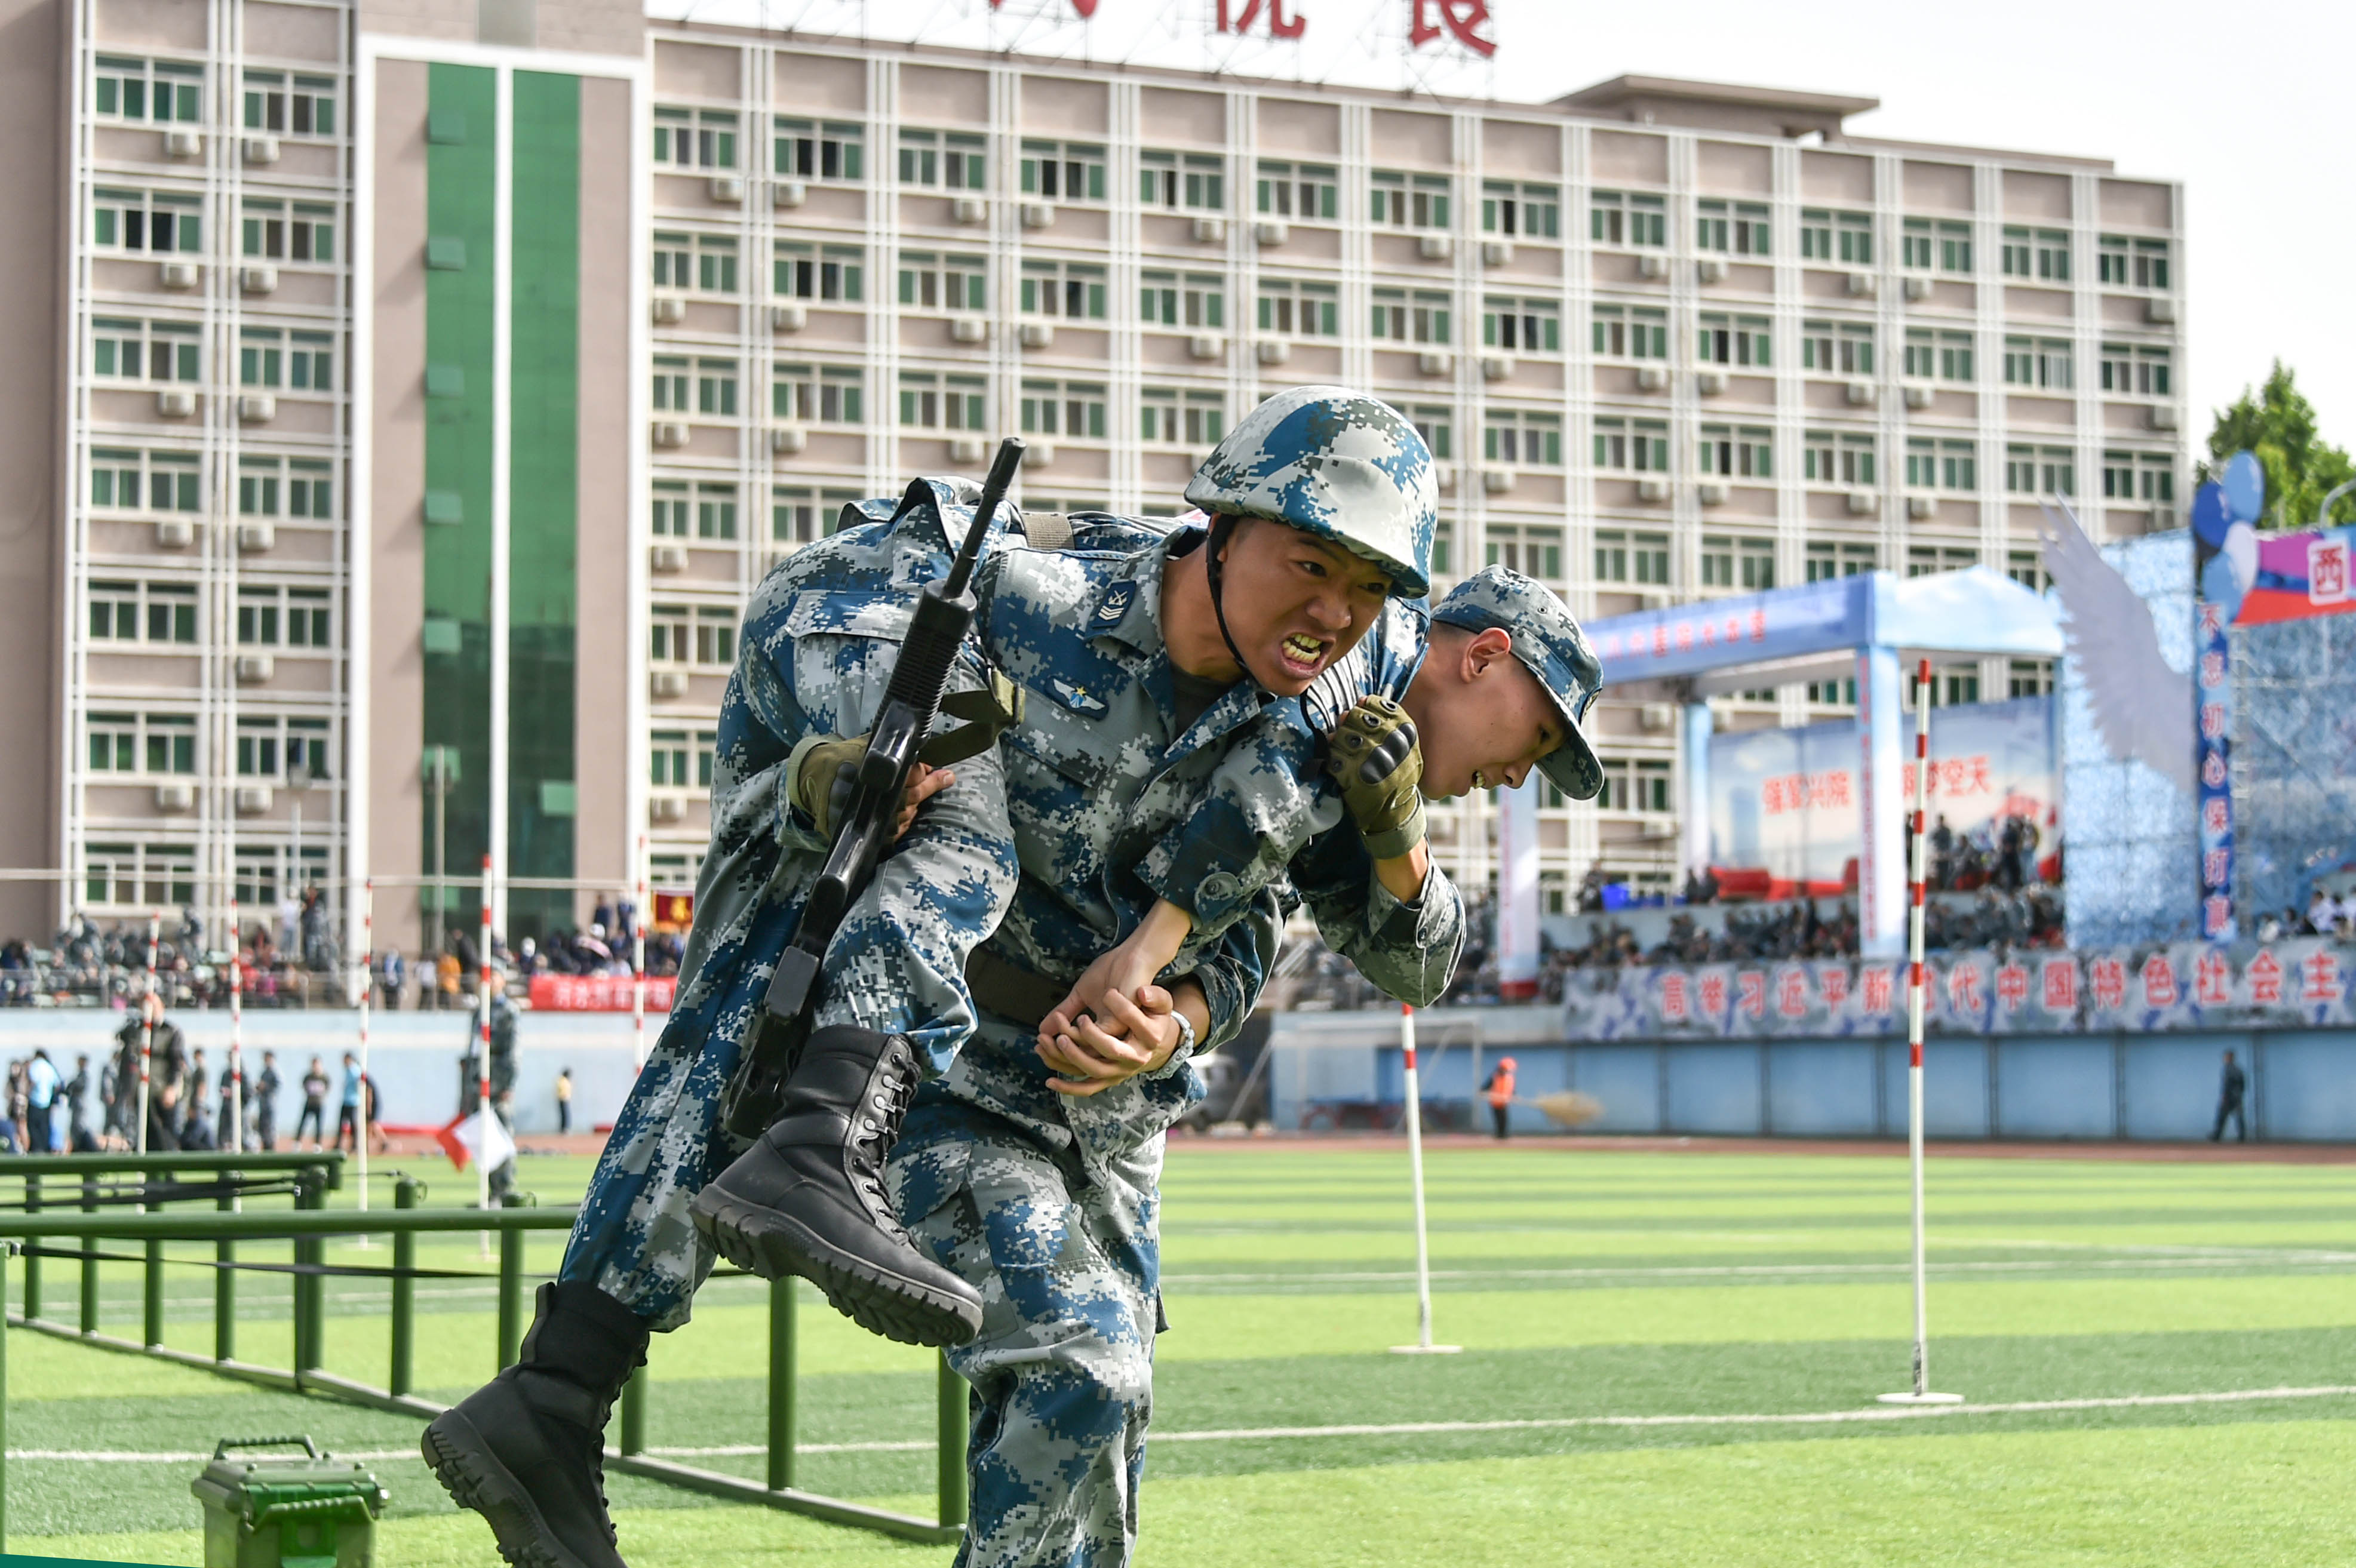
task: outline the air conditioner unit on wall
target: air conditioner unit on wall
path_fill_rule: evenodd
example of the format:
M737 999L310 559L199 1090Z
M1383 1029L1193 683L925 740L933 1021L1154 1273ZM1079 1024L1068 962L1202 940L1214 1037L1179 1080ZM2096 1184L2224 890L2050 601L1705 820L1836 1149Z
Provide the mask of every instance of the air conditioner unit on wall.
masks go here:
M1053 442L1033 440L1028 443L1025 452L1024 465L1029 468L1042 469L1054 465L1057 449Z
M1018 335L1021 347L1029 349L1045 349L1053 347L1055 335L1055 325L1052 322L1035 321L1022 324Z
M1482 374L1485 379L1494 381L1506 379L1512 377L1515 368L1515 360L1511 356L1490 355L1482 357L1481 363Z
M1878 292L1878 278L1875 274L1865 272L1850 272L1846 281L1847 293L1852 297L1868 298L1877 297Z
M769 306L769 324L773 331L798 332L804 329L809 322L807 306L798 303L778 303Z
M1209 244L1223 243L1226 238L1226 220L1220 217L1197 217L1193 219L1192 229L1193 238L1196 242Z
M1051 204L1037 202L1027 202L1021 205L1020 219L1023 226L1029 229L1043 229L1052 227L1055 219L1055 208Z
M1722 394L1728 387L1728 373L1721 369L1705 368L1697 371L1695 379L1697 394L1703 396L1713 396Z
M981 438L975 436L957 436L950 439L949 445L952 461L962 464L977 463L982 459L985 452L985 443Z
M1664 702L1647 702L1641 705L1639 717L1641 728L1647 732L1667 732L1675 727L1676 710L1674 704Z
M2146 321L2154 325L2175 325L2179 318L2179 302L2172 296L2159 295L2147 298L2145 303Z
M156 393L156 408L159 417L174 419L193 417L197 411L197 395L194 391L183 389L166 389Z
M990 336L990 324L987 318L977 315L958 315L949 319L949 333L952 342L970 345L986 343Z
M787 425L771 427L767 440L772 455L789 455L805 451L807 444L807 432L800 426Z
M280 144L277 138L267 136L249 136L242 140L242 154L244 162L249 165L275 165L280 159Z
M240 285L244 293L265 294L274 292L278 283L278 270L269 266L246 266L240 270Z
M1934 400L1934 390L1931 385L1920 383L1910 383L1904 387L1905 406L1911 410L1920 411L1931 409Z
M659 825L675 824L684 820L686 802L681 796L667 795L659 795L648 797L649 822Z
M2173 432L2179 428L2178 410L2171 404L2154 404L2147 409L2147 417L2149 428L2157 432Z
M974 197L960 197L953 199L951 206L953 221L962 225L980 225L988 220L988 204L984 198Z
M718 175L710 177L708 188L711 201L723 204L740 204L744 198L744 181L742 176L732 175Z
M1189 338L1189 354L1194 359L1209 361L1225 359L1226 342L1222 337L1207 335L1194 335Z
M238 411L241 421L251 423L267 422L274 420L277 411L275 396L265 394L242 394L238 400Z
M156 547L165 549L186 549L194 544L196 526L192 519L182 517L157 518L154 524Z
M1874 406L1878 401L1878 386L1870 381L1853 380L1847 383L1846 393L1847 402L1853 406Z
M249 554L266 552L275 548L275 525L266 522L241 522L237 527L235 538L240 553Z
M661 294L654 296L651 302L651 319L655 325L675 325L684 321L686 314L686 301L678 295Z
M1667 389L1670 374L1666 366L1656 363L1645 363L1636 367L1635 379L1639 390L1659 391Z
M1914 520L1926 520L1935 516L1937 509L1936 497L1927 495L1911 495L1906 497L1908 517Z
M156 810L166 814L184 814L192 810L195 803L195 789L192 782L168 781L155 784L154 795Z
M674 449L683 447L688 442L688 427L682 421L658 421L652 424L652 442L657 448Z
M1513 490L1517 480L1515 470L1500 468L1484 468L1483 472L1483 490L1489 494L1505 494Z
M1664 279L1667 274L1668 258L1658 251L1645 251L1637 257L1637 269L1640 276L1646 279Z
M1256 357L1261 365L1281 365L1287 363L1290 357L1290 344L1285 339L1260 339L1256 345Z
M1440 377L1450 375L1452 371L1452 356L1444 352L1427 351L1418 354L1418 367L1420 373L1427 376Z
M1846 507L1850 516L1869 517L1879 514L1879 497L1874 492L1864 490L1850 490L1846 496Z
M1671 490L1669 481L1662 475L1646 475L1637 479L1636 487L1639 499L1647 502L1665 502L1670 498Z
M1712 506L1723 504L1728 496L1728 486L1720 480L1703 480L1697 485L1697 496L1700 505Z
M649 546L649 569L656 573L674 574L686 571L689 560L687 548L678 543L659 542Z
M807 200L807 187L803 182L797 180L777 180L773 183L773 206L779 208L792 208L801 207Z
M1933 280L1927 276L1911 275L1903 280L1903 292L1905 299L1910 302L1920 303L1930 298L1933 291Z
M1257 221L1254 226L1254 236L1258 244L1263 247L1280 247L1289 241L1289 225L1283 220L1265 219Z
M1502 240L1484 240L1482 244L1482 257L1484 264L1493 267L1509 266L1514 260L1515 251L1511 241Z
M1680 833L1679 824L1672 819L1663 819L1655 817L1644 821L1639 827L1640 835L1644 839L1658 841L1676 838Z
M198 263L185 261L166 261L159 263L158 275L159 285L166 290L183 291L194 289L198 283L200 274Z
M1697 264L1697 276L1699 283L1708 284L1723 282L1728 274L1728 263L1720 258L1709 257L1700 259Z
M273 656L264 654L237 656L234 665L235 677L240 684L257 684L270 681L274 674L274 660Z
M195 130L175 129L164 133L164 145L166 157L177 160L192 160L202 156L204 150L202 134Z
M1453 251L1452 239L1450 235L1428 233L1419 236L1418 248L1419 256L1424 260L1441 261L1451 259Z
M243 816L257 816L270 811L273 799L273 789L268 785L240 785L234 791L234 806L238 814Z
M674 700L686 697L689 689L689 679L686 670L671 668L662 668L650 671L649 688L651 695L656 699Z

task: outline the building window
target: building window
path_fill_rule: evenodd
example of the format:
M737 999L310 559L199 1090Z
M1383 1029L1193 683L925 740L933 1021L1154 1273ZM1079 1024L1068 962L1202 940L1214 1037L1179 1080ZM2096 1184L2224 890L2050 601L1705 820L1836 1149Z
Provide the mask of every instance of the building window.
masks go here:
M1562 350L1558 301L1545 299L1491 299L1484 300L1483 321L1483 345L1518 353L1558 353Z
M899 140L899 181L905 186L977 190L987 187L986 139L974 133L902 129Z
M1870 543L1838 543L1819 541L1806 544L1804 563L1805 581L1813 582L1858 575L1876 570L1878 562L1877 548Z
M91 713L86 720L89 767L92 773L141 773L162 776L193 774L197 770L196 757L197 739L196 720L191 716Z
M1560 416L1535 411L1490 409L1485 415L1483 432L1484 461L1499 464L1558 467L1562 463Z
M739 117L735 112L658 106L654 110L654 163L681 169L732 170L737 166L736 142Z
M1705 536L1701 541L1700 561L1702 587L1725 591L1762 592L1775 587L1774 545L1772 539L1727 536Z
M2104 343L2100 349L2101 388L2104 392L2126 396L2166 398L2171 396L2170 351L2165 347L2137 347Z
M1263 161L1258 164L1257 184L1257 211L1273 217L1331 221L1336 218L1338 203L1338 172L1332 166Z
M1666 246L1666 219L1665 198L1660 196L1598 190L1590 197L1590 238L1595 243L1617 246L1660 248Z
M1721 314L1700 315L1697 356L1699 363L1764 368L1770 366L1772 324L1768 318L1752 316L1730 317Z
M1908 441L1906 483L1910 487L1968 493L1976 492L1976 448L1969 441L1935 441L1917 437Z
M650 733L651 785L657 789L690 787L690 764L691 752L690 732L683 731L655 731Z
M905 427L933 430L980 430L984 428L985 379L980 376L905 371L900 374L899 422Z
M175 453L93 449L91 457L90 503L93 507L192 512L201 509L201 465L196 455Z
M1669 447L1666 423L1643 420L1632 421L1608 416L1593 421L1593 463L1596 469L1665 474L1669 466Z
M96 248L150 253L185 253L200 251L202 245L202 198L192 196L100 188L92 193L92 244Z
M1865 434L1835 434L1827 432L1807 431L1803 437L1803 478L1810 484L1828 485L1868 486L1877 484L1874 437Z
M1563 533L1559 528L1500 526L1493 525L1486 531L1486 564L1505 566L1553 585L1563 580Z
M1444 346L1452 342L1451 295L1442 291L1416 291L1411 297L1406 290L1379 288L1374 291L1371 325L1373 336L1379 340Z
M1140 152L1141 205L1173 211L1185 210L1217 213L1225 210L1225 157L1219 155L1184 154L1150 149Z
M243 128L276 134L330 137L336 133L336 78L309 75L288 76L280 72L248 69L244 74Z
M1965 546L1914 546L1909 548L1906 575L1911 579L1937 573L1966 570L1980 563L1976 549Z
M1022 384L1020 427L1024 433L1101 441L1107 434L1106 391L1104 385L1025 379Z
M100 55L96 62L92 101L93 112L102 118L164 123L196 123L202 120L204 69L200 66Z
M1811 321L1802 324L1802 369L1822 375L1868 377L1874 374L1874 328L1870 324Z
M1263 277L1258 284L1258 328L1262 333L1332 337L1338 334L1338 286L1332 284Z
M164 907L191 905L196 900L195 853L193 847L165 845L92 845L85 848L84 901L91 905Z
M200 330L198 326L166 323L100 318L92 322L91 375L98 378L166 382L194 382L200 379Z
M1142 440L1151 443L1205 450L1215 444L1225 432L1223 394L1214 391L1189 391L1183 393L1168 389L1144 388L1141 394Z
M1598 581L1667 587L1669 572L1669 542L1666 535L1638 532L1632 534L1617 530L1600 530L1595 537L1595 576Z
M1019 177L1022 193L1058 202L1103 201L1106 195L1106 164L1103 145L1027 139L1022 143Z
M1656 308L1599 304L1592 311L1592 349L1599 357L1664 360L1667 357L1667 312Z
M1451 181L1446 176L1409 175L1396 171L1376 170L1370 176L1369 221L1375 224L1421 229L1445 229L1451 227L1450 204Z
M772 540L792 546L811 542L838 531L838 521L847 505L855 505L861 498L860 492L830 489L815 494L806 487L776 486L772 491Z
M2062 447L2034 448L2024 444L2008 447L2006 469L2006 489L2015 494L2074 496L2074 457L2071 449Z
M738 364L733 359L699 358L694 361L695 400L694 412L706 417L731 418L737 413ZM675 369L669 378L658 375L658 387L667 379L671 382L671 411L684 411L679 399L680 379ZM664 406L659 395L657 408ZM683 361L670 361L674 366Z
M2106 500L2173 504L2174 496L2172 461L2165 455L2107 451L2103 453L2103 496Z
M1971 225L1963 222L1909 218L1902 221L1902 262L1909 269L1965 274L1973 272Z
M2050 659L2008 660L2008 695L2011 699L2049 695L2055 690L2054 664Z
M1855 267L1873 266L1872 218L1869 213L1804 208L1800 217L1800 251L1803 259Z
M324 780L333 776L329 767L329 720L271 717L241 717L236 729L236 773L242 777L275 780L299 777L305 780Z
M1636 761L1622 758L1600 758L1604 783L1595 805L1604 810L1660 815L1672 811L1674 764L1665 761Z
M1718 476L1759 479L1772 479L1772 432L1766 428L1702 425L1697 448L1698 472Z
M143 642L160 645L194 645L198 636L198 596L193 585L126 581L92 581L89 586L89 637L101 642Z
M1410 421L1425 441L1435 459L1445 462L1452 459L1452 410L1445 406L1418 405L1408 410Z
M241 202L241 254L252 259L328 264L335 261L335 207L330 204L295 202L291 204L275 199L249 197Z
M656 287L733 294L738 291L737 244L734 237L666 232L655 234L654 281Z
M2070 390L2074 385L2072 345L2066 339L2032 339L2021 336L2008 336L2005 343L2004 379L2008 385L2049 390Z
M787 421L834 424L858 424L863 422L863 374L856 367L828 367L818 368L805 365L778 365L773 383L772 416Z
M2001 271L2007 276L2064 283L2070 280L2070 239L2067 231L2007 226L2002 234Z
M780 117L774 120L774 172L782 176L804 180L858 182L864 178L864 128L854 123L821 123Z
M650 531L657 538L687 538L690 530L690 519L692 508L690 485L682 481L655 480L651 486L653 494Z
M987 308L987 259L970 255L942 256L925 252L902 252L898 275L899 304L912 309L980 313Z
M1103 266L1077 262L1024 261L1020 286L1021 310L1025 314L1076 320L1104 320L1107 314L1107 270Z
M326 333L249 327L241 330L240 379L242 386L262 389L327 392L334 390L332 336Z
M734 664L738 618L737 611L729 607L701 606L695 611L695 639L694 664L706 668L727 668Z
M1505 236L1552 240L1560 237L1560 189L1557 186L1490 181L1484 182L1482 212L1483 232Z
M2124 236L2105 235L2098 237L2098 280L2106 286L2167 290L2170 285L2169 242L2164 240L2130 240Z
M696 486L696 538L707 541L734 541L737 537L737 490L735 485L724 483L699 483Z
M1149 272L1141 274L1141 310L1142 324L1151 326L1221 329L1225 323L1225 281L1220 275Z
M1974 336L1966 332L1908 328L1906 336L1904 373L1911 378L1968 383L1975 381Z
M783 297L826 302L860 303L863 297L863 250L859 246L837 245L817 246L780 240L775 242L773 293Z
M2045 569L2040 552L2033 550L2015 550L2008 553L2005 571L2010 580L2036 592L2044 592L2051 587L2051 580Z
M334 517L332 467L327 460L250 455L239 458L238 507L241 516L272 518L284 517L324 521Z
M1768 207L1761 204L1703 200L1697 203L1697 248L1704 251L1763 256L1770 254L1771 230Z

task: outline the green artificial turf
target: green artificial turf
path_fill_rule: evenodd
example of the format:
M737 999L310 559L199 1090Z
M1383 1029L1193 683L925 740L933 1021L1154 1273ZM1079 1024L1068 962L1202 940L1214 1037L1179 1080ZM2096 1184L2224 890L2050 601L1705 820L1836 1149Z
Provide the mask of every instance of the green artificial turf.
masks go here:
M1404 1156L1390 1148L1179 1146L1164 1185L1164 1260L1172 1331L1161 1340L1141 1563L2301 1563L2347 1561L2356 1550L2356 1506L2342 1479L2356 1451L2356 1397L2341 1394L1854 1419L1909 1379L1906 1168L1891 1157L1446 1147L1429 1156L1436 1332L1459 1356L1391 1356L1416 1330ZM2338 1167L1942 1158L1931 1168L1933 1383L1995 1405L2356 1385L2356 1213ZM368 1461L394 1495L378 1556L384 1568L490 1563L487 1531L452 1510L414 1455L417 1423L18 1332L10 1336L9 1547L20 1552L176 1564L201 1560L187 1481L219 1435L300 1429ZM800 1487L929 1511L933 1358L865 1337L805 1293L800 1307ZM707 1287L692 1324L655 1344L648 1441L714 1470L761 1475L769 1286L724 1277ZM636 1568L694 1563L940 1563L949 1555L616 1477L622 1543ZM454 1397L492 1371L492 1282L422 1280L419 1384ZM330 1288L328 1368L380 1383L388 1345L380 1282L336 1281ZM291 1337L283 1280L241 1283L241 1357L284 1365ZM210 1273L174 1270L167 1339L210 1349ZM524 1180L552 1203L578 1194L587 1161L530 1161ZM106 1327L135 1333L138 1284L131 1269L109 1270ZM470 1235L423 1242L425 1266L489 1272ZM72 1265L49 1264L47 1311L75 1309ZM561 1236L534 1240L530 1266L553 1267ZM384 1247L330 1255L381 1265Z

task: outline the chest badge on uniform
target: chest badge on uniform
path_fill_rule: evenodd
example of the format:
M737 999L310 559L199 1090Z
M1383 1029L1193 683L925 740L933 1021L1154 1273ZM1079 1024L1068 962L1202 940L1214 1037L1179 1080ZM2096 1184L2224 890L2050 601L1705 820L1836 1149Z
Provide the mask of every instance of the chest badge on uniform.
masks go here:
M1099 625L1109 626L1120 621L1125 614L1135 594L1136 583L1130 581L1115 582L1108 588L1096 613L1095 619Z
M1066 708L1088 715L1102 714L1108 710L1106 703L1087 691L1059 678L1049 681L1051 689L1057 701Z

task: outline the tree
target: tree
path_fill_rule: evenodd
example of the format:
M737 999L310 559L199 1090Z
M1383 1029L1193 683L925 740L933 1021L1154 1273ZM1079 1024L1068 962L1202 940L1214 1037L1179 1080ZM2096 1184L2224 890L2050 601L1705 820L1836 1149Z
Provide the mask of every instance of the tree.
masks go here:
M2211 481L2233 453L2247 449L2258 456L2267 477L2267 510L2264 527L2303 529L2315 525L2323 498L2331 489L2356 477L2356 464L2346 450L2320 440L2314 406L2296 389L2294 372L2276 359L2265 382L2254 394L2248 389L2233 404L2218 412L2207 443L2211 459L2197 465L2196 480ZM2334 503L2332 522L2356 521L2356 491Z

